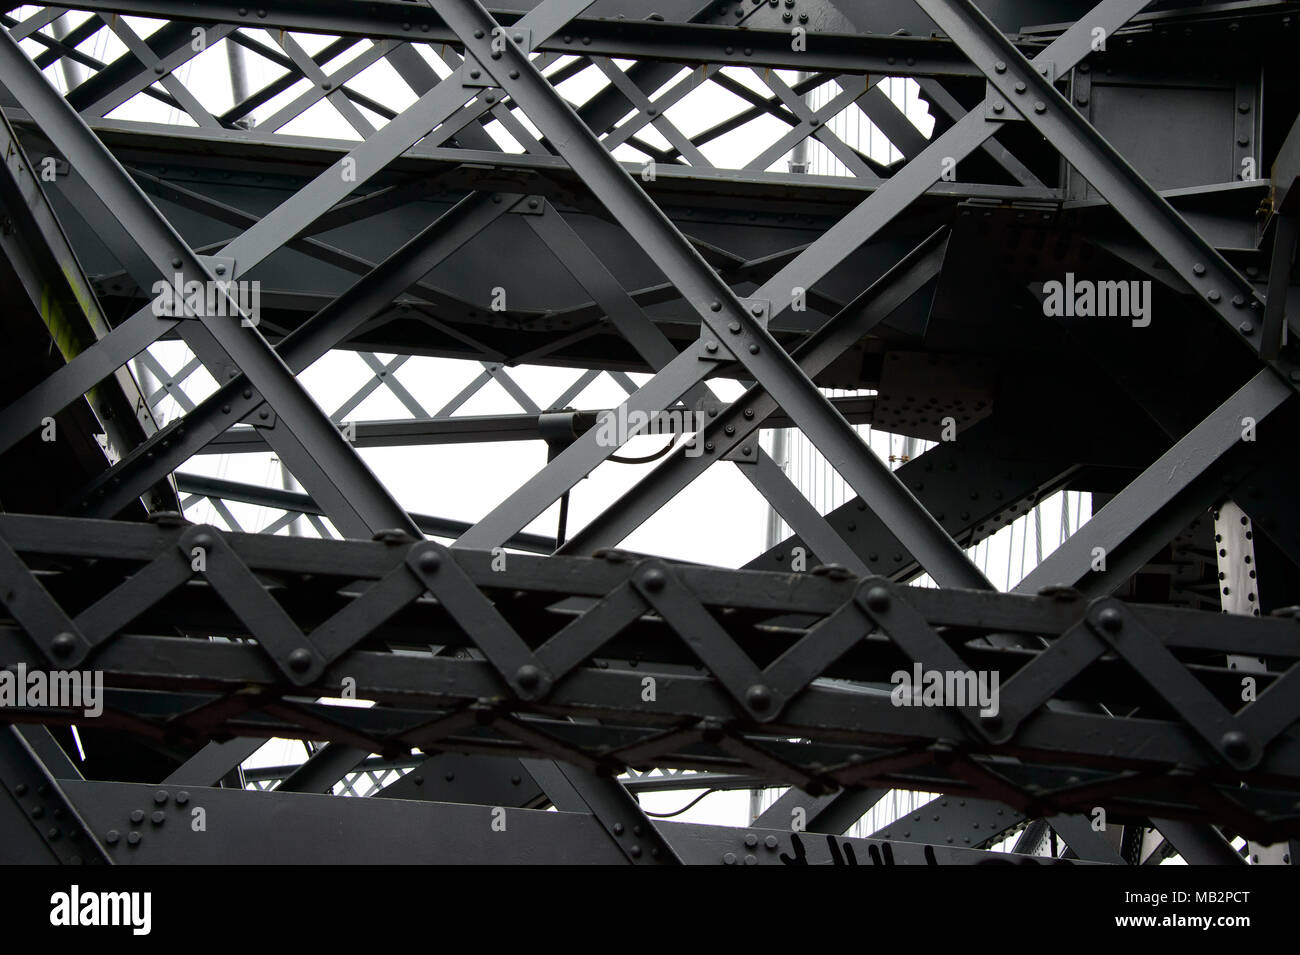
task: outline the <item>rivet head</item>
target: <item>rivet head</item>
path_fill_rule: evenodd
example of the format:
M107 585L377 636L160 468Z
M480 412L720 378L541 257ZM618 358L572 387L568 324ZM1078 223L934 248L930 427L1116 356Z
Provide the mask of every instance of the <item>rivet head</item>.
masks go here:
M188 804L190 797L189 793L185 791L182 791L176 794L175 800L176 804L182 806Z
M662 591L666 583L666 578L662 570L655 568L651 568L643 573L641 581L644 588L652 592Z
M144 810L137 809L132 811L129 818L132 823L137 824L143 821L144 817Z
M1105 608L1098 616L1098 622L1103 629L1111 634L1118 633L1123 627L1123 618L1119 611L1114 608Z
M867 608L875 612L883 612L889 608L891 600L889 592L885 587L876 586L869 589L865 599Z
M141 840L141 835L137 832L130 832L127 837L127 841L129 845L134 846L138 845Z
M1221 748L1228 757L1235 760L1241 760L1249 757L1251 750L1249 738L1242 732L1238 730L1232 730L1223 734L1221 738Z
M753 316L758 317L762 317L764 309L761 304L756 303L751 306L750 311Z
M310 652L303 648L293 650L289 655L288 660L289 668L295 672L300 673L306 672L311 666L312 660L312 656Z
M440 567L442 560L441 554L436 551L430 550L426 550L417 557L416 564L419 570L426 573L435 573Z
M120 837L120 833L116 830L109 830L105 836L105 840L108 844L113 845L119 841Z
M1007 64L1003 61L997 61L994 66L996 72L1000 74L1006 72L1007 68Z
M764 685L758 684L749 688L746 692L746 702L751 709L758 712L765 712L770 708L773 702L772 691Z
M76 639L71 633L63 632L54 637L51 644L51 649L54 655L61 658L69 656L74 652L77 643Z
M516 681L520 687L526 690L530 690L534 689L540 685L542 674L539 668L532 664L526 664L519 667L516 673Z
M162 825L165 820L165 813L162 811L154 811L151 816L151 820L154 825Z
M711 311L716 312L721 311L722 305L720 301L715 300L710 303L709 307Z
M168 801L169 795L167 791L159 789L154 793L154 802L158 805L164 805Z

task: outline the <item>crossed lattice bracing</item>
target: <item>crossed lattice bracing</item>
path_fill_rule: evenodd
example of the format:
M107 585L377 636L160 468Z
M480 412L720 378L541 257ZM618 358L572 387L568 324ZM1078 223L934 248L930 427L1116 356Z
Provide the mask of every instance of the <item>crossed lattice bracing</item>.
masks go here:
M723 788L783 786L828 832L841 833L892 789L970 798L931 830L873 836L942 845L943 827L984 827L974 850L1016 833L1021 854L1041 855L1047 818L1081 859L1239 859L1224 836L1270 841L1295 836L1295 620L1172 609L1202 583L1226 592L1228 547L1178 564L1217 507L1263 529L1276 576L1232 571L1233 611L1286 606L1298 538L1285 480L1300 365L1285 342L1295 210L1287 192L1295 115L1261 118L1260 79L1276 64L1268 41L1213 80L1231 92L1223 137L1230 170L1169 189L1126 158L1135 136L1104 109L1110 75L1151 69L1148 43L1197 43L1218 28L1257 37L1292 29L1290 3L1206 15L1109 0L1069 23L1017 30L958 0L920 0L906 11L936 29L893 36L826 3L699 4L648 18L613 17L581 0L544 0L522 15L491 12L475 1L239 6L104 0L68 7L9 7L0 44L9 282L52 346L0 407L0 454L70 476L49 487L8 490L1 525L6 664L102 669L110 687L104 722L180 757L170 777L110 780L215 787L267 737L327 741L275 791L417 792L425 763L464 757L476 789L454 803L573 807L628 861L726 860L725 840L650 823L614 776L631 768L690 770ZM735 467L794 532L740 572L625 554L613 549L713 467ZM464 441L545 440L547 461L478 519L409 513L356 449ZM703 415L693 442L674 441L636 483L580 527L566 527L568 496L637 433L609 443L579 397L607 376L626 421ZM1165 317L1147 339L1054 322L1039 300L1060 266L1104 271L1113 262L1156 277ZM1095 489L1105 506L1007 594L998 594L968 550L1061 488ZM912 668L998 675L1001 711L895 706L890 674ZM801 430L854 496L823 514L759 442L771 427ZM302 488L252 487L184 470L195 455L271 450ZM77 775L30 726L5 742L8 763L66 782L67 799L128 797ZM322 409L299 378L336 348L364 363L365 383ZM439 408L414 394L412 354L472 361L475 375ZM995 372L961 354L981 351L960 325L962 291L988 283ZM853 430L863 423L936 442L894 471ZM157 308L157 278L217 287L221 307ZM511 368L532 363L579 369L553 400L536 401ZM104 440L71 462L32 438L46 420ZM1171 349L1214 380L1180 402L1159 359ZM1032 362L1067 343L1107 375L1107 385ZM1126 820L1120 847L1095 835L1084 816L1100 805ZM518 409L486 418L459 413L490 384ZM258 534L243 534L232 501L281 510ZM359 408L381 392L410 417L357 421ZM229 193L176 165L243 176ZM74 713L21 711L15 722L65 725ZM206 499L225 529L183 521ZM261 315L234 293L249 279L261 283ZM1005 372L1008 341L1037 392ZM331 705L346 681L373 707ZM797 862L808 846L773 842L773 858ZM842 861L852 851L831 839L819 861ZM1279 168L1237 177L1241 159ZM782 828L776 803L754 825ZM558 503L559 531L537 532ZM810 149L833 175L808 172Z

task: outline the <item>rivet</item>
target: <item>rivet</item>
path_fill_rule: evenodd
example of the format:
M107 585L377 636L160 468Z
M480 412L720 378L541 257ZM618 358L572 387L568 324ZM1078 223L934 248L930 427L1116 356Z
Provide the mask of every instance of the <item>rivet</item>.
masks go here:
M51 649L54 655L61 658L69 656L75 651L77 640L71 633L63 632L54 637L51 644Z
M866 595L866 602L868 609L877 612L882 612L887 610L890 605L890 596L889 592L885 587L877 586L869 589Z
M1232 730L1223 734L1221 738L1221 748L1228 757L1235 760L1245 760L1250 754L1251 749L1249 738L1239 730Z

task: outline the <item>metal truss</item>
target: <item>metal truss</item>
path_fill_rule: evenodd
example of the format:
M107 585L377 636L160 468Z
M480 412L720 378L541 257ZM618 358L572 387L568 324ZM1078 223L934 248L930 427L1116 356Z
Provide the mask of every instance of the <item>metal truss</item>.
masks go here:
M652 16L621 0L540 0L512 13L467 0L232 4L83 0L69 7L0 5L3 283L14 305L0 416L0 663L12 669L102 672L105 711L90 723L76 707L6 705L0 742L1 824L15 862L273 861L877 864L1290 861L1300 829L1300 525L1292 484L1300 357L1293 344L1300 92L1288 70L1300 3L1046 3L1041 25L1019 23L1018 4L964 0L668 2ZM737 571L617 549L719 461L746 478L793 533ZM546 462L478 518L410 513L357 449L542 440ZM1092 492L1097 513L1001 593L969 553L1062 488ZM645 792L790 788L745 829L653 819L637 800ZM849 502L823 513L760 442L770 428L798 428L852 492ZM1044 307L1049 281L1147 284L1148 320L1067 318ZM999 707L897 705L896 672L980 673L1001 687ZM569 528L569 496L607 462L653 466L591 519ZM192 458L271 451L301 490L200 475ZM321 358L344 351L365 367L363 383L321 407L302 377ZM472 377L439 405L418 396L416 368L429 357L470 363ZM861 424L936 444L892 470L854 431ZM895 789L932 795L926 809L843 835ZM303 764L264 770L245 765L266 739L304 740ZM572 369L570 383L541 401L521 381L524 364ZM199 804L229 821L220 840L162 822ZM661 455L631 459L622 446L644 432L671 434ZM931 131L886 91L894 79L911 83ZM517 412L467 414L490 389L505 393ZM583 407L589 388L613 380L620 404ZM89 762L74 762L68 726L95 737ZM277 512L249 534L231 504ZM209 290L207 301L155 293L157 281ZM367 419L360 409L378 395L406 417ZM610 443L599 425L607 415L639 423ZM725 533L726 507L683 533ZM206 501L225 527L185 520ZM734 111L701 118L698 104L721 97Z

